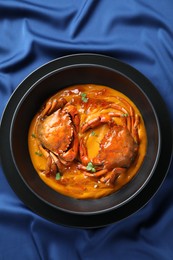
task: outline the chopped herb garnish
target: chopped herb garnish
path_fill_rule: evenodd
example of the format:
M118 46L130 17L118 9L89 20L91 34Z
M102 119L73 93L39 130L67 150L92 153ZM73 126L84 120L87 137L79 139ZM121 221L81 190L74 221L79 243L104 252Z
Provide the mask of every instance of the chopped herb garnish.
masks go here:
M43 154L38 151L35 152L36 155L41 157L42 155Z
M86 103L88 101L87 94L85 93L81 93L82 101Z
M55 177L56 180L60 180L61 178L61 174L58 172Z
M121 115L124 117L128 117L128 113L125 113Z
M95 131L92 131L91 134L91 136L95 136L96 135Z
M36 138L36 135L33 133L30 135L34 138Z
M95 166L91 163L93 162L89 162L86 168L88 172L89 171L90 171L94 173L95 172L96 172Z

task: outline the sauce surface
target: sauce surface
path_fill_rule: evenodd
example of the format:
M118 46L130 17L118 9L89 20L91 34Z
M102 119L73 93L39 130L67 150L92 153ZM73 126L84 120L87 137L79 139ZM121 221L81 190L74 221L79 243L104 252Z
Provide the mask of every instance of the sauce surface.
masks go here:
M123 94L111 88L104 86L89 84L71 86L58 92L47 100L32 120L28 135L28 143L31 160L36 171L44 182L53 189L64 195L80 199L94 199L106 196L120 189L130 181L137 173L145 157L147 144L147 137L144 122L140 112L133 102Z

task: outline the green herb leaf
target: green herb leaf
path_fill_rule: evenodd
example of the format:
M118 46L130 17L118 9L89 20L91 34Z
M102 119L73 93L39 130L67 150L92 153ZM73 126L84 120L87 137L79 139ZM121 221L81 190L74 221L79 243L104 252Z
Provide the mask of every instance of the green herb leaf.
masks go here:
M122 113L122 117L128 117L128 113L124 113L123 115Z
M88 172L89 171L90 171L94 173L95 172L96 172L95 166L91 163L93 162L89 162L86 168Z
M30 135L34 138L36 138L36 135L33 133Z
M94 132L96 131L92 131L91 134L91 136L95 136L98 137L98 135Z
M86 103L88 101L87 94L85 93L81 93L82 101Z
M42 153L38 151L35 152L36 155L41 157L42 155Z
M85 98L87 95L86 93L81 93L81 96Z
M55 179L58 180L62 179L61 178L61 174L58 172L56 175Z

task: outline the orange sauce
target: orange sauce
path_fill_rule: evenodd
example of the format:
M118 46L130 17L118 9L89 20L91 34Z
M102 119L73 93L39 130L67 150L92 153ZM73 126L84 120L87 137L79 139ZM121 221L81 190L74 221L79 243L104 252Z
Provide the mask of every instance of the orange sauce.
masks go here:
M63 89L50 98L50 99L63 97L77 108L80 120L80 127L85 123L101 115L101 113L108 113L116 110L109 107L107 108L103 105L107 103L114 103L128 109L127 105L124 103L122 104L121 99L117 99L117 97L125 99L132 107L134 111L140 118L140 122L138 126L139 143L138 148L138 154L135 160L127 170L119 175L113 184L108 182L104 183L100 182L99 178L85 176L84 171L78 168L79 160L80 162L79 156L69 165L64 167L60 174L59 180L56 180L55 175L46 175L45 171L47 163L47 159L42 153L39 147L40 143L36 131L36 127L37 121L40 115L40 111L36 114L31 123L28 135L28 143L31 160L36 171L42 180L49 186L56 191L67 196L79 199L94 199L106 196L120 189L129 182L137 173L145 157L147 144L147 138L145 126L140 112L133 102L126 96L124 94L109 87L91 84L87 84L83 85L76 85ZM88 130L84 133L78 132L78 138L80 139L84 134L87 135L86 148L87 146L88 156L91 160L96 157L99 151L100 144L110 127L108 123L103 123L93 128ZM117 125L122 125L122 121L120 117L115 117L113 119ZM129 115L124 114L125 117Z

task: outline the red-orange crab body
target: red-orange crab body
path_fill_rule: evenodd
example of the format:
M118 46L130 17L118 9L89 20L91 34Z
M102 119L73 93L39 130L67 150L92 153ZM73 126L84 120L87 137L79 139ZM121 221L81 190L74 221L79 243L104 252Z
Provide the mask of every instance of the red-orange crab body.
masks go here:
M107 124L109 129L100 143L100 147L98 153L95 158L88 158L88 152L86 146L86 136L81 138L80 145L80 154L81 164L79 164L79 168L85 171L85 176L95 177L99 177L101 182L105 182L114 183L116 178L122 173L127 171L136 157L138 152L139 138L138 129L140 121L139 115L135 114L133 109L130 104L123 99L120 100L125 104L127 108L125 108L115 104L109 104L106 106L116 110L107 113L103 113L98 116L93 118L87 122L82 125L82 132L84 133L90 129L97 127L102 124ZM117 125L113 118L118 117L121 119L122 125ZM94 168L92 170L95 172L88 172L88 163L92 164Z
M125 128L121 126L113 126L107 133L102 140L100 144L100 148L98 154L93 160L93 164L96 165L104 165L103 169L108 169L108 170L112 169L116 167L128 168L129 167L136 156L136 154L138 146L134 141L134 140L127 128Z
M81 151L81 160L83 165L78 167L84 170L88 170L86 166L90 161L93 165L96 172L91 173L86 171L85 174L86 176L95 177L101 177L100 180L102 182L109 182L113 183L118 176L118 175L127 170L135 159L137 155L138 148L138 144L134 140L131 134L128 129L122 126L118 126L114 125L114 126L110 128L100 143L100 147L97 155L94 159L89 159L87 155L87 151L83 139L81 139L80 147Z
M60 171L62 165L68 165L76 158L78 150L78 143L79 145L78 139L77 132L79 124L79 118L77 110L74 106L70 104L63 98L59 100L48 101L45 107L41 113L37 125L36 130L38 138L40 145L39 144L40 149L43 154L47 159L47 168L45 172L46 174L52 173L56 173L58 167Z

